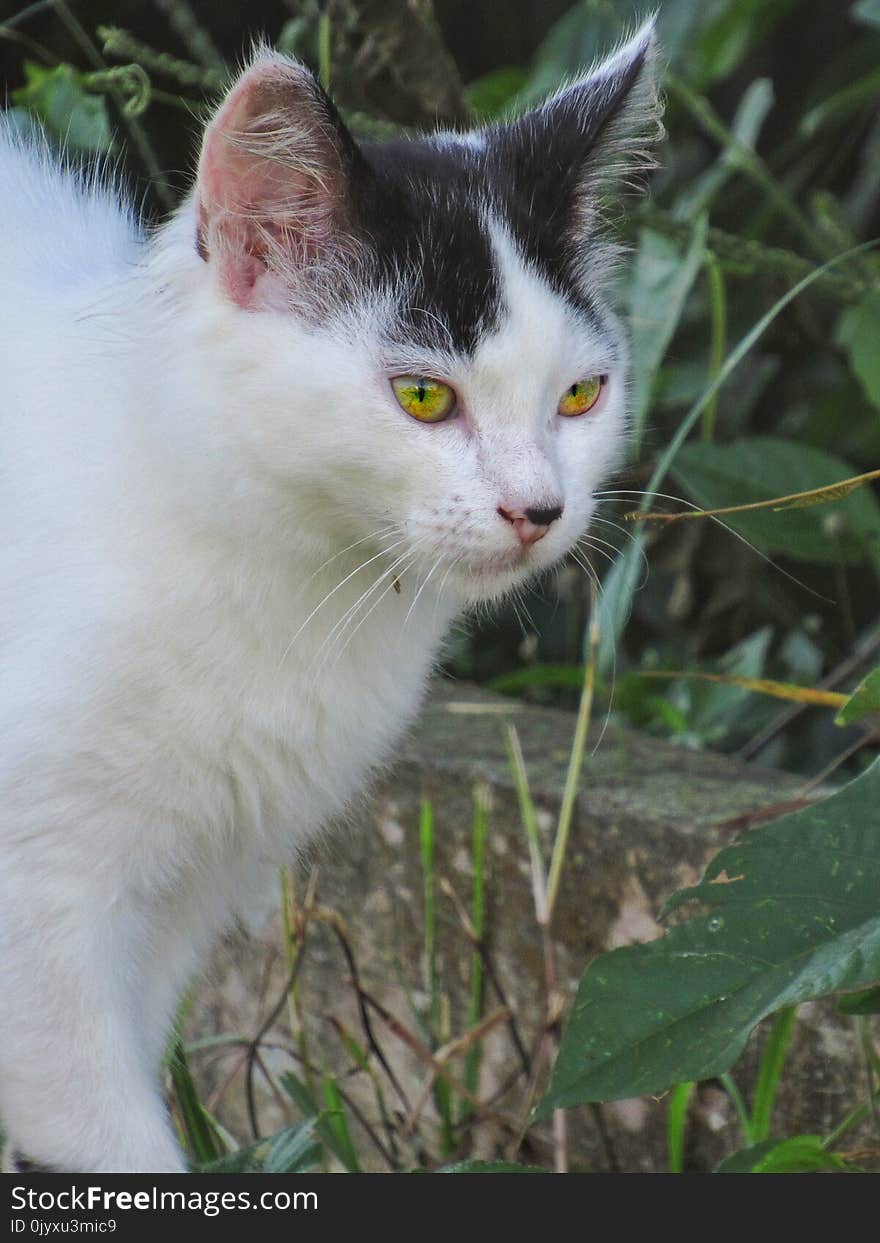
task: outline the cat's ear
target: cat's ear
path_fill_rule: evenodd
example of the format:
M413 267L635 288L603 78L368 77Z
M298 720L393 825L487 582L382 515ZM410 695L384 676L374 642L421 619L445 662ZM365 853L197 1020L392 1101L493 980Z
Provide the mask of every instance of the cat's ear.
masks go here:
M350 184L360 157L356 146L324 90L305 67L277 54L262 50L230 91L204 134L196 185L198 248L202 257L217 266L222 287L240 307L252 309L279 304L284 284L294 278L298 269L334 260L350 242Z
M495 132L496 148L507 166L504 171L530 198L545 220L558 222L564 215L571 233L591 234L605 203L618 194L623 185L637 187L641 175L654 166L653 147L662 135L657 85L656 43L653 18L608 58L546 100L544 104Z

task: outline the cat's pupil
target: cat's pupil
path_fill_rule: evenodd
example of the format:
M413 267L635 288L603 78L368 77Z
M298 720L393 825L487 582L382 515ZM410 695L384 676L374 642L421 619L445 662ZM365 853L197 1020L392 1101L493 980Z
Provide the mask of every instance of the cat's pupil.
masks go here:
M426 386L423 380L418 382L417 392L418 400L422 404L426 398Z

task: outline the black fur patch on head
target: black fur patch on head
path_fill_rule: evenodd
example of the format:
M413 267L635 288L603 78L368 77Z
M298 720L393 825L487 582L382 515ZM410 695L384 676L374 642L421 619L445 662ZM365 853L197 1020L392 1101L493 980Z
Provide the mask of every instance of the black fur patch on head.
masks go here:
M339 212L346 230L354 234L376 287L400 292L398 319L389 331L395 340L472 355L482 335L496 327L504 313L502 284L488 230L489 217L508 229L525 262L597 330L604 320L588 282L590 248L603 248L596 205L601 195L604 163L614 169L651 116L649 59L653 36L647 26L631 45L595 72L511 124L492 126L471 136L441 135L419 140L356 144L324 91L314 82L315 101L335 138L332 145L347 188L345 211ZM639 97L645 82L649 88L644 100Z
M503 290L486 224L487 212L510 232L523 257L554 290L595 325L597 318L593 301L578 279L578 250L572 236L573 168L530 172L535 136L531 131L512 140L510 130L502 130L478 144L449 137L368 145L361 149L371 175L362 180L355 197L355 216L383 281L393 283L405 272L413 278L397 329L403 338L437 348L450 348L465 355L472 354L482 334L496 327L503 313ZM529 150L522 155L523 139L527 137Z
M468 355L474 351L481 335L496 326L502 310L499 278L483 217L486 197L482 179L459 151L439 149L429 141L397 141L363 147L363 153L371 175L356 201L356 215L374 260L379 281L391 287L403 280L407 296L393 330L404 340Z

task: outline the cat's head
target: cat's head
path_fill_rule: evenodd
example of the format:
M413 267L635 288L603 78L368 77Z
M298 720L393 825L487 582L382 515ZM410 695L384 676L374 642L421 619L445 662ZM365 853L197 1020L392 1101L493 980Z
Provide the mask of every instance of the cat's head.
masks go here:
M235 84L205 133L195 193L197 248L226 319L229 349L253 356L235 378L237 414L249 453L297 492L299 508L328 533L330 546L358 541L391 549L401 562L467 599L494 597L562 557L587 528L596 486L618 458L625 425L627 358L624 334L602 299L617 249L603 235L603 221L625 182L646 167L659 129L650 23L596 68L520 118L476 130L383 142L356 142L314 77L303 66L263 51Z

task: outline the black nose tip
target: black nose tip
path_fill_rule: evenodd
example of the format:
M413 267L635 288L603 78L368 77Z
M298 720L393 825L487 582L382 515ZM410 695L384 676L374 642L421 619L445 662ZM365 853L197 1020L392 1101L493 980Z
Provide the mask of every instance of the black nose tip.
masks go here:
M561 505L545 508L529 508L525 510L525 514L528 520L536 526L548 526L558 519L563 514L563 507Z

